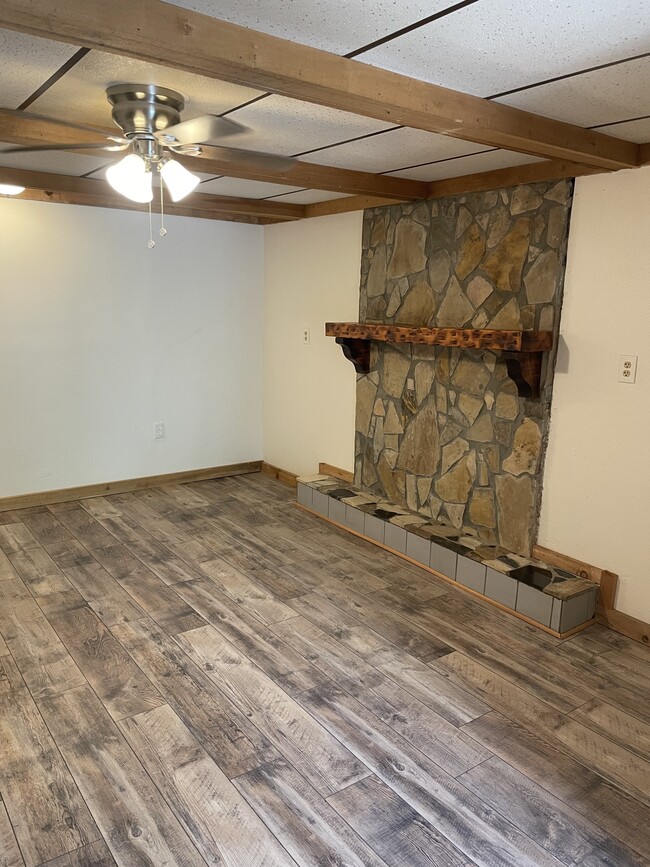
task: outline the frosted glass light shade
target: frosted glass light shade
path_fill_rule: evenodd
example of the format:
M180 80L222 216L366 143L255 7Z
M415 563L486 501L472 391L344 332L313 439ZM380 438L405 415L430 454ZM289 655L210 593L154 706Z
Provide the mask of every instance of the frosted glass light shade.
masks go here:
M0 195L17 195L25 191L25 187L16 185L0 183Z
M110 185L119 193L133 201L141 203L148 203L153 199L152 179L151 172L147 171L145 161L138 154L130 154L109 168L106 173L106 177Z
M199 177L193 174L186 169L179 163L173 159L165 162L160 169L161 174L164 181L174 202L179 201L193 191L200 181Z

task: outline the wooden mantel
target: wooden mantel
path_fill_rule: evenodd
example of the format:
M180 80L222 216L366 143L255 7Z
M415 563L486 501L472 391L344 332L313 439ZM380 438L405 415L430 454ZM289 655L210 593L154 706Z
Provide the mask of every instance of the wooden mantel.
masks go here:
M334 336L338 344L342 346L344 354L353 364L357 373L369 373L370 355L370 341L432 345L461 348L489 350L500 353L506 363L509 376L517 386L519 395L523 397L539 397L543 354L553 347L553 333L549 331L535 331L453 328L436 328L364 323L325 323L326 336Z

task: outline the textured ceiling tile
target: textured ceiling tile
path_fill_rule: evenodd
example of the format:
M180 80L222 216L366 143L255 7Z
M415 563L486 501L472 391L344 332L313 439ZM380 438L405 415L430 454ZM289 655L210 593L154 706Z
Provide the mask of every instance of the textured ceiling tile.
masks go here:
M236 178L222 177L212 180L208 180L200 185L197 192L207 193L220 195L258 199L269 197L277 194L299 190L300 187L285 186L280 184L268 183Z
M108 86L119 83L156 84L180 91L188 99L182 118L187 119L203 113L220 114L259 95L258 91L216 80L115 55L107 54L93 50L29 107L30 111L60 119L70 119L95 125L112 128L111 109L104 92Z
M337 146L309 155L310 161L324 165L375 173L395 171L410 166L445 159L489 149L485 146L419 130L403 128L389 131L354 142Z
M4 108L15 109L37 90L56 70L79 50L77 46L60 43L12 31L0 30L0 107Z
M610 123L647 114L650 108L650 56L566 79L500 98L499 102L582 126Z
M361 47L450 6L449 0L376 0L351 3L344 0L290 0L286 2L261 2L257 0L173 0L176 5L280 37L335 53L344 54Z
M650 117L640 119L597 128L597 131L605 134L639 143L645 143L650 141Z
M309 204L317 202L326 201L348 197L347 194L343 194L330 191L308 190L301 190L303 191L288 194L281 197L276 197L270 200L281 202L297 204Z
M250 132L236 140L242 147L286 155L296 154L381 130L393 128L391 124L345 112L280 96L274 95L233 113L230 118L249 127Z
M486 96L645 52L650 49L650 0L552 0L542 3L537 0L483 0L358 56L358 60L461 91Z
M0 166L42 172L80 176L101 167L112 159L111 153L107 153L100 157L94 157L66 152L59 152L51 151L40 153L19 153L7 154L3 153L4 148L16 146L0 142Z
M495 150L470 156L454 159L391 174L395 176L424 181L430 181L461 176L539 161L538 158L527 155L505 150Z

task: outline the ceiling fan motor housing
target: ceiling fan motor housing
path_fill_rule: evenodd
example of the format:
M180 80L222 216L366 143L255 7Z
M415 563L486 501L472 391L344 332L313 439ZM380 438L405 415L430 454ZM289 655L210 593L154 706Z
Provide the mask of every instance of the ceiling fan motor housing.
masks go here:
M120 84L109 87L106 92L108 100L112 107L112 117L117 126L121 128L127 138L138 136L151 136L179 123L185 103L184 97L179 93L170 89L155 85Z

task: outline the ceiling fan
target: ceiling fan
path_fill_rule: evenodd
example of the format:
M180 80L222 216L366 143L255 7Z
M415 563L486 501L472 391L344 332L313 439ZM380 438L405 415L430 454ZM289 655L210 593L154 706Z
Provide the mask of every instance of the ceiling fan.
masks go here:
M92 149L130 153L108 168L106 175L109 184L118 192L135 202L150 203L153 198L152 172L158 171L174 202L179 201L195 189L200 179L174 159L173 155L201 156L201 145L214 144L224 138L248 132L248 128L227 118L207 114L182 122L181 115L185 105L184 97L176 91L156 85L118 84L107 88L106 95L112 107L112 118L124 135L108 135L102 130L76 123L65 123L75 128L99 133L104 137L102 142L57 143L4 149L3 153L9 153ZM220 148L219 158L231 162L245 162L276 171L284 171L296 163L294 159L236 148ZM17 112L23 117L25 112Z

